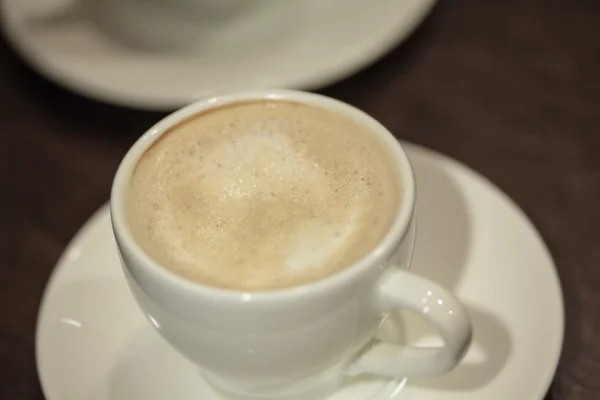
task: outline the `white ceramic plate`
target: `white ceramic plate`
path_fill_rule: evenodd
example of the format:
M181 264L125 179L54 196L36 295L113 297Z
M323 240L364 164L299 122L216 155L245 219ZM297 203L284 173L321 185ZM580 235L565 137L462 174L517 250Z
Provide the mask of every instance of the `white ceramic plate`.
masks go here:
M562 295L553 262L537 231L518 207L492 184L463 165L431 151L412 145L404 145L416 170L419 208L418 233L413 272L429 277L452 289L469 308L474 326L474 342L463 363L450 374L436 378L412 380L398 393L394 389L402 387L386 381L358 381L342 389L332 400L513 400L542 400L552 379L561 350L564 328ZM187 399L220 400L207 386L190 363L170 348L146 322L129 292L120 267L111 228L108 208L103 206L80 231L63 254L47 287L39 316L36 341L38 371L47 400L182 400ZM381 333L412 344L427 344L438 341L426 328L425 324L409 315L398 314Z
M189 54L146 52L132 49L112 41L88 19L77 15L68 15L73 2L85 0L0 0L4 29L9 42L33 68L50 79L74 91L109 103L149 109L174 109L205 96L217 93L269 87L312 89L329 84L348 76L382 56L410 34L432 9L436 0L293 0L300 5L293 13L293 23L286 23L284 29L280 28L259 42L249 44L241 51L219 51L219 42L206 45L206 51Z

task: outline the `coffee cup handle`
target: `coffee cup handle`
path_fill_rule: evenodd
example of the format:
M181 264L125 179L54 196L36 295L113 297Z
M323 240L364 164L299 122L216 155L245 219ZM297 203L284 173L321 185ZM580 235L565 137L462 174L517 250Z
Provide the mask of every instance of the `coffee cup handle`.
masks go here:
M432 325L441 336L444 342L444 346L432 348L424 348L405 346L378 341L367 350L363 350L358 357L347 366L346 373L352 376L364 373L390 377L427 376L442 374L450 370L460 362L469 347L472 335L472 329L469 316L463 305L450 292L429 280L415 275L398 268L391 268L381 278L375 289L376 308L384 314L399 308L406 308L416 312Z

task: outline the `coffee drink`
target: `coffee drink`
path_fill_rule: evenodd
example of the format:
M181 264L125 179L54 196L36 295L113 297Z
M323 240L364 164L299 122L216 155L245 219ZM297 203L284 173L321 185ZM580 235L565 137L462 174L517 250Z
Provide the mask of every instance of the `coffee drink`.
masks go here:
M334 111L291 101L274 99L240 102L213 108L195 115L168 130L140 158L131 175L126 197L126 217L135 240L146 253L164 268L199 284L243 291L267 291L305 284L330 276L366 256L382 239L390 228L401 201L399 175L391 153L378 138L365 127L348 117Z

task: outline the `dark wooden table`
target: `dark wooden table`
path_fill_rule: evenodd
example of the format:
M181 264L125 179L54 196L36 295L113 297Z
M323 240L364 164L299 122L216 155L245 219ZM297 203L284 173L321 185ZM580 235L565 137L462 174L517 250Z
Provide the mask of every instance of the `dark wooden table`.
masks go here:
M322 92L364 108L401 137L451 155L485 175L502 188L524 209L540 230L556 259L566 301L566 332L564 348L557 374L546 400L600 400L600 0L441 0L433 15L412 38L374 66ZM31 72L4 43L0 41L0 290L0 398L5 400L42 399L34 358L34 331L39 302L47 279L63 248L85 220L108 199L112 176L124 152L147 127L165 114L136 111L100 104L62 90Z

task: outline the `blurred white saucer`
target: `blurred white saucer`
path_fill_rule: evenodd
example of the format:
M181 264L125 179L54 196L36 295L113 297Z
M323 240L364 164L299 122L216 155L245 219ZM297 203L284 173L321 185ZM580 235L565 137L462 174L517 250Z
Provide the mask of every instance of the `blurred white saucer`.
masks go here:
M49 79L83 95L114 104L147 109L173 109L205 96L221 92L270 87L314 89L341 80L379 58L408 36L434 6L436 0L286 0L284 4L294 7L290 18L279 23L272 34L263 35L262 39L234 49L221 45L224 37L244 36L246 27L232 24L225 35L215 35L208 40L204 37L202 49L186 53L148 51L129 47L108 35L97 22L71 11L75 2L85 2L90 0L1 0L2 23L7 39L21 56L36 70Z

